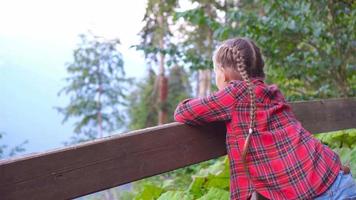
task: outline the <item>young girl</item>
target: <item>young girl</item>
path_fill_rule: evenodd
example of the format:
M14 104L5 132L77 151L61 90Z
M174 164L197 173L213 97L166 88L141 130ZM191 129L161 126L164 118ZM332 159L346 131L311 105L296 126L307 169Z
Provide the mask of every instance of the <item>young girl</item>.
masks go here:
M213 58L217 86L219 91L203 98L186 99L177 106L175 113L175 120L189 125L200 125L215 121L224 121L227 129L226 142L231 174L230 183L230 199L234 200L249 199L254 191L269 199L339 199L356 198L356 185L348 168L342 166L337 154L314 138L301 124L295 117L289 105L275 84L267 86L264 82L265 75L263 71L264 63L259 48L250 40L246 38L236 38L225 41L216 51Z

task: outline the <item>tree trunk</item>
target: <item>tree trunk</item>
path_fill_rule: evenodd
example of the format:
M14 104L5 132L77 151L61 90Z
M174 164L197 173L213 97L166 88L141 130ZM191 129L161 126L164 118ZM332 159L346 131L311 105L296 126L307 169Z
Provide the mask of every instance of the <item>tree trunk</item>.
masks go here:
M198 95L199 97L203 97L209 95L211 92L211 70L209 69L205 69L203 70L199 70L199 80Z
M157 77L158 79L158 89L159 97L158 106L159 104L158 111L158 126L167 122L167 117L166 104L168 92L168 81L166 77L165 76L165 68L164 63L165 65L165 56L161 51L159 55L160 56L159 63L159 72ZM159 44L159 47L162 51L164 48L164 35L165 34L161 33ZM164 27L164 18L161 13L158 17L158 22L160 27Z
M199 88L198 95L199 97L203 97L209 95L211 92L211 72L212 74L210 67L213 67L211 66L207 66L207 69L201 70L199 70ZM207 39L207 44L206 53L207 59L212 59L213 49L213 32L211 28L209 27L208 26L208 31L206 41ZM205 10L208 15L209 18L213 19L213 15L211 6L212 5L208 4L205 6Z

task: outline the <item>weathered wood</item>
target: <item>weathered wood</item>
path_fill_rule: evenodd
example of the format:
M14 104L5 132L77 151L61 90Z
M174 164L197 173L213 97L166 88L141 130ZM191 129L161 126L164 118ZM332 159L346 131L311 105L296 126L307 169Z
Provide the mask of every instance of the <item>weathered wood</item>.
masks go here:
M90 142L65 149L50 152L12 160L4 161L0 166L0 195L1 199L20 199L24 197L27 199L64 199L76 197L93 192L105 189L153 175L168 171L225 154L224 143L224 133L222 127L212 126L201 128L190 127L176 123L136 131L124 136L115 136Z
M356 98L349 98L347 99L333 99L325 100L311 101L299 102L291 103L292 109L295 114L296 118L302 123L303 127L310 131L312 133L320 133L324 132L340 130L352 128L356 128Z
M203 127L192 127L176 123L135 131L122 135L117 135L80 144L74 146L42 153L6 160L0 160L0 199L67 199L77 197L137 180L224 155L226 154L225 143L225 129L223 124L213 124ZM350 99L337 99L307 102L299 102L291 104L296 116L302 123L304 127L314 133L352 128L356 128L356 98Z

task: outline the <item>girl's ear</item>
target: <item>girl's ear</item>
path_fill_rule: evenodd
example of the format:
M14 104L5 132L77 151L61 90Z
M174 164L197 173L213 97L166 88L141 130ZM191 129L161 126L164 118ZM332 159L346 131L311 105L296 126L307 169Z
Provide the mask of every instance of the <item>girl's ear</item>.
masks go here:
M225 83L226 81L226 83L230 82L231 79L230 78L228 73L226 72L228 71L223 69L223 79Z
M223 74L224 82L228 83L229 82L232 80L232 77L230 77L231 73L230 74L230 69L228 68L222 68L223 70Z
M231 80L230 79L228 75L228 73L226 69L222 67L221 67L217 70L220 70L220 72L222 79L225 83L227 83Z

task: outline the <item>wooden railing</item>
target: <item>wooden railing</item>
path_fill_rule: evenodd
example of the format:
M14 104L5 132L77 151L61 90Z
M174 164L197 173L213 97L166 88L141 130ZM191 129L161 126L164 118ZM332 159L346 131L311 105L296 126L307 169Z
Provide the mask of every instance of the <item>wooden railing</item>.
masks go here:
M37 200L44 199L70 199L117 186L134 181L221 156L226 154L225 143L225 129L223 124L217 123L202 127L193 127L177 123L172 123L164 125L135 131L124 134L116 135L56 150L5 160L0 160L0 200L17 199L33 199ZM347 99L336 99L291 103L292 109L305 128L313 133L324 132L352 128L356 128L356 97Z

